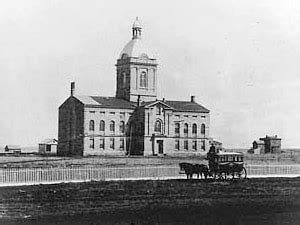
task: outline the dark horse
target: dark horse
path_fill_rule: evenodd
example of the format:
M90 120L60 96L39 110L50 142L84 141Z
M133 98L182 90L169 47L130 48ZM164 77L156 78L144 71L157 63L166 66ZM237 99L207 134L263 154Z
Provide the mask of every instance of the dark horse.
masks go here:
M207 177L209 174L209 170L207 166L203 164L197 164L183 163L179 163L180 170L186 174L187 175L187 179L191 179L193 178L193 174L197 174L197 178L199 179L199 176L203 177L204 174L204 178L207 179Z

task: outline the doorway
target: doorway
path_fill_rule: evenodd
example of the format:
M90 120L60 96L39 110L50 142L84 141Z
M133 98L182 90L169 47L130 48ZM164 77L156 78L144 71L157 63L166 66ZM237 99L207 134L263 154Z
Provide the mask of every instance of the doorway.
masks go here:
M163 140L157 140L158 148L158 154L164 154L163 149Z

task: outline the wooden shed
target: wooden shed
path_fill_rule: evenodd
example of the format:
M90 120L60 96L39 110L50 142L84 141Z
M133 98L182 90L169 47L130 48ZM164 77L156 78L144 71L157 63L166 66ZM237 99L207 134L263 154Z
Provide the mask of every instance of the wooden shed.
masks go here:
M44 155L49 154L55 154L56 156L57 152L57 147L58 141L55 139L47 139L43 140L43 141L39 143L39 153Z

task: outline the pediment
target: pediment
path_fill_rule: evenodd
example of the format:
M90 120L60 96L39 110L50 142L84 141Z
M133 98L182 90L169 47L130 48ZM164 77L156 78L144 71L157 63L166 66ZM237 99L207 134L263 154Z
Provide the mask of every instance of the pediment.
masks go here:
M152 102L150 103L145 105L146 108L159 107L163 108L165 110L169 110L167 109L171 110L175 109L174 108L170 106L163 101L158 100L154 102Z

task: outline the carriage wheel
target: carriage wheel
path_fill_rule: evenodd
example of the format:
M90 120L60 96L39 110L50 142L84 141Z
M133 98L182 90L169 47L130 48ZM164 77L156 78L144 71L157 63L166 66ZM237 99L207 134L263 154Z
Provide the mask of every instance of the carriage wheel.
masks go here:
M226 181L227 177L227 176L226 172L221 172L219 175L220 180L225 181Z
M247 172L245 168L244 166L238 176L240 179L244 179L247 178Z

